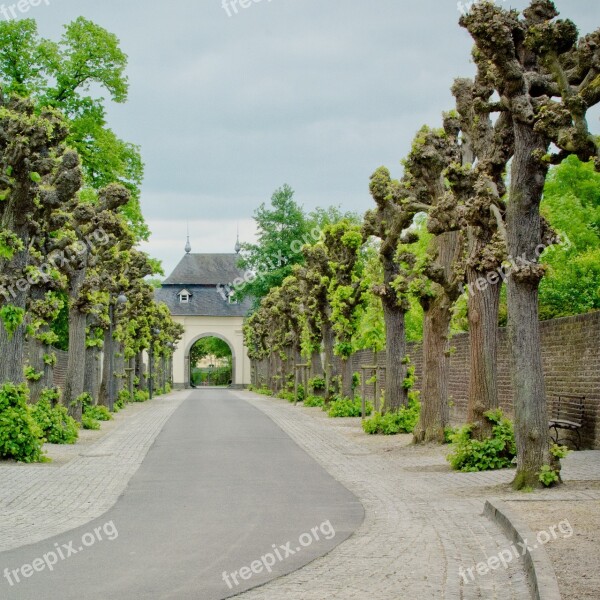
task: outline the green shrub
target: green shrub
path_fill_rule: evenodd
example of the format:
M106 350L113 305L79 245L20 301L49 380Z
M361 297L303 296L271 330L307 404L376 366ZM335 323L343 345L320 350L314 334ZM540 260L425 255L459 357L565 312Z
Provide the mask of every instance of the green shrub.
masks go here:
M449 426L444 428L444 444L448 444L452 443L453 437L458 433L459 429L458 427L454 428Z
M277 395L276 397L280 399L286 400L289 402L294 402L295 398L294 393L289 391L283 390L281 390Z
M59 398L58 392L52 389L48 389L43 391L38 402L31 409L31 414L37 424L40 428L43 436L48 443L57 444L73 444L77 441L79 425L73 418L69 416L66 407L56 403Z
M315 396L307 396L309 397L304 400L304 406L307 407L323 407L324 405L324 398Z
M83 429L88 430L98 430L102 427L99 421L92 418L85 414L82 417L82 425Z
M355 398L354 400L347 398L339 398L331 403L328 408L328 416L333 418L354 417L358 417L362 416L362 402L360 398ZM373 407L371 403L367 401L366 406L366 415L370 415L372 413Z
M261 388L254 390L257 392L256 393L268 396L273 396L273 392L265 386L262 386Z
M168 381L166 384L165 382L165 386L164 391L166 395L172 391L172 387L170 383Z
M481 441L472 439L472 425L467 425L459 429L452 437L452 449L447 458L453 469L468 472L491 470L506 468L511 466L516 455L516 448L512 423L502 415L502 411L498 409L485 413L485 417L493 424L491 437Z
M149 400L149 391L145 390L136 390L134 394L134 398L133 401L136 402L145 402Z
M383 414L375 413L373 417L363 422L363 429L366 433L371 434L395 435L401 433L411 433L417 423L419 418L421 405L418 400L418 395L410 393L408 406L400 408L398 411L390 412Z
M85 415L90 418L99 421L108 421L113 419L111 414L107 407L101 405L97 405L92 407L87 407L84 412Z
M30 408L27 404L29 393L26 383L18 386L11 383L5 383L0 388L0 458L12 458L18 461L28 463L45 461L42 451L43 432L32 417Z
M325 388L326 382L324 377L319 376L315 376L309 380L309 388L315 391L325 390Z
M117 412L125 407L126 404L131 401L129 392L126 388L119 391L117 398L114 403L113 409Z
M549 465L543 465L539 474L539 479L542 484L546 487L550 487L556 483L560 481L560 476L558 471L554 469Z
M86 392L79 396L76 401L76 404L81 403L82 407L82 412L85 413L86 409L90 408L93 404L93 400L92 396L88 393Z

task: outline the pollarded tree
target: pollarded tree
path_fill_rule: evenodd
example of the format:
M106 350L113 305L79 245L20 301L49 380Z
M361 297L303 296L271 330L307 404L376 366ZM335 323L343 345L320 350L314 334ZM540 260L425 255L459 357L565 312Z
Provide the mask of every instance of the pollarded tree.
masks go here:
M555 463L549 451L545 386L542 365L538 316L538 289L545 269L537 260L543 245L543 225L539 209L548 168L573 153L584 162L593 157L600 170L600 154L594 137L589 133L586 116L589 109L600 102L600 30L579 39L576 26L569 20L557 20L558 12L551 0L534 0L521 16L517 11L508 11L490 2L477 3L468 15L461 17L461 23L474 38L478 52L494 66L494 82L504 110L508 111L512 119L515 141L507 216L508 255L523 259L512 271L508 280L509 337L512 359L515 396L515 427L518 455L517 474L513 484L517 488L540 485L539 473L543 465ZM555 154L549 153L553 143L559 151Z
M360 227L346 220L326 227L323 233L323 245L325 249L331 275L328 288L328 300L331 307L331 320L335 337L335 353L340 357L342 366L342 382L341 391L343 396L351 398L353 374L350 358L354 350L353 341L360 322L360 316L364 306L364 296L368 285L363 276L363 263L361 255L363 239Z
M405 268L408 256L401 261L396 258L404 240L403 235L412 222L419 209L410 202L411 195L401 183L392 180L388 169L381 167L371 177L370 191L378 209L366 212L363 227L364 237L374 236L380 239L379 256L383 271L383 284L373 286L372 290L381 300L384 312L386 347L386 386L385 411L395 411L408 403L408 396L404 384L407 373L406 364L406 336L405 323L406 313L411 309L408 295L410 278Z
M82 407L82 395L84 390L87 323L88 315L98 303L102 280L94 269L98 262L98 247L91 245L80 246L78 242L97 236L100 232L110 240L108 247L116 245L123 235L124 223L117 211L129 201L129 192L122 186L114 184L100 191L97 202L87 202L79 201L73 206L70 226L76 235L73 243L79 245L79 252L73 254L73 259L66 265L69 275L69 349L67 370L63 401L74 418L81 419Z
M333 392L333 380L337 375L334 357L335 336L333 328L332 315L332 309L328 292L333 273L324 244L320 242L313 245L305 245L302 250L306 263L296 271L302 282L306 302L305 307L305 312L319 328L324 354L324 370L328 387L325 394L329 399ZM316 350L316 340L313 345Z
M459 296L463 276L461 262L464 244L463 237L459 231L439 231L434 220L428 223L428 230L434 234L428 252L429 256L422 267L424 278L411 283L424 310L423 339L423 362L422 407L419 421L414 432L414 442L444 442L444 430L449 422L448 392L449 338L453 306ZM455 117L449 113L444 120L444 129L437 131L425 127L418 134L405 164L405 183L416 203L420 203L425 211L435 211L437 206L446 201L446 184L443 175L450 164L460 163L459 127Z
M0 22L0 82L7 93L31 97L38 107L53 107L60 111L69 122L68 142L80 155L86 184L96 190L117 182L127 187L131 195L129 203L121 209L138 239L148 239L149 232L142 215L139 202L143 168L139 147L121 140L107 126L104 99L89 94L90 86L94 89L103 88L114 102L121 103L127 99L128 85L125 73L127 58L120 48L116 36L82 16L65 27L64 34L58 42L40 38L35 20L29 19Z
M320 312L315 309L315 302L311 295L314 289L313 286L307 277L308 272L305 266L296 265L294 269L294 275L298 282L299 293L302 303L302 310L299 316L301 321L301 344L303 356L305 356L309 359L311 377L320 377L324 375L324 368L321 353L323 337Z
M282 374L284 382L290 385L294 377L296 364L301 362L301 350L303 323L302 318L303 305L298 278L292 275L285 278L280 287L274 289L276 306L279 317L279 337L283 340L282 357L284 361Z
M0 224L0 284L2 291L0 314L0 349L3 359L0 363L0 381L23 382L25 328L24 319L31 287L44 276L38 271L39 262L32 257L32 240L38 233L38 218L41 212L51 211L56 214L68 204L81 184L81 176L77 155L72 152L65 152L62 146L67 134L66 122L54 111L46 110L37 115L32 104L29 100L15 99L8 101L0 96Z
M467 245L465 270L468 292L468 312L470 347L469 389L467 419L473 426L473 437L483 439L491 433L491 422L484 418L484 413L498 407L497 374L497 347L499 306L502 283L502 263L506 256L506 240L503 218L504 208L503 197L506 191L504 179L507 164L513 152L513 132L510 117L504 112L493 122L490 114L498 110L498 105L492 101L494 90L489 63L474 53L478 69L476 79L456 79L452 89L456 102L457 111L454 115L460 126L460 162L449 165L445 172L449 187L443 200L435 205L430 212L429 230L438 233L460 230L466 231Z

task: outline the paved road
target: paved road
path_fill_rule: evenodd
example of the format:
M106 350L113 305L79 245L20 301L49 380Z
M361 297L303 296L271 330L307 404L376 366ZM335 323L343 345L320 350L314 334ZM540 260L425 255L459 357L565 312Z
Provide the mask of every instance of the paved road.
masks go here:
M144 462L113 509L91 523L51 539L0 554L0 598L8 600L108 600L167 600L210 600L224 598L293 571L324 554L349 537L364 519L363 508L354 496L332 478L267 416L227 390L197 390L179 407L156 440ZM228 573L229 584L224 581L223 572Z

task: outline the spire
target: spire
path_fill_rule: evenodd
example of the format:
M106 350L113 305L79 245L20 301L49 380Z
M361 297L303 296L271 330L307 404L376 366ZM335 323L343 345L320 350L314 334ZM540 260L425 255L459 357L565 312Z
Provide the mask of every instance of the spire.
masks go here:
M235 247L235 250L236 254L239 254L242 248L239 238L239 226L238 224L237 235L237 239Z
M190 254L192 249L190 241L189 230L189 223L187 226L187 244L186 242L185 250L186 254Z

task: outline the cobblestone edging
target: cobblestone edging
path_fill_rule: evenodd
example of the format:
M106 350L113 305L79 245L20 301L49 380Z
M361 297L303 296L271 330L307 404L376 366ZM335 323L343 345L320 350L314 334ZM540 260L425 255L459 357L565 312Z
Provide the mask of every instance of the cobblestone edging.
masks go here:
M155 399L141 406L139 412L127 418L112 431L93 445L84 448L78 456L59 468L48 465L22 465L8 464L0 465L0 553L47 539L83 525L101 516L114 505L141 464L154 441L168 419L188 396L188 392L179 392Z
M341 425L313 416L299 407L246 392L237 395L266 414L333 476L359 498L365 509L365 520L353 536L325 556L297 571L239 596L242 600L313 600L334 599L345 600L417 598L421 600L529 599L533 596L522 561L514 561L506 567L472 579L460 575L460 570L472 567L512 545L501 528L483 515L484 498L473 496L474 489L485 483L505 482L507 474L487 474L482 478L456 478L437 457L433 458L420 448L404 448L401 456L391 452L381 455L343 435ZM335 514L330 520L335 525Z
M528 546L527 540L535 540L534 534L518 514L517 514L501 500L495 499L486 502L484 511L486 515L500 526L514 543L520 543L527 547L523 559L534 593L535 600L562 600L555 572L543 545Z

